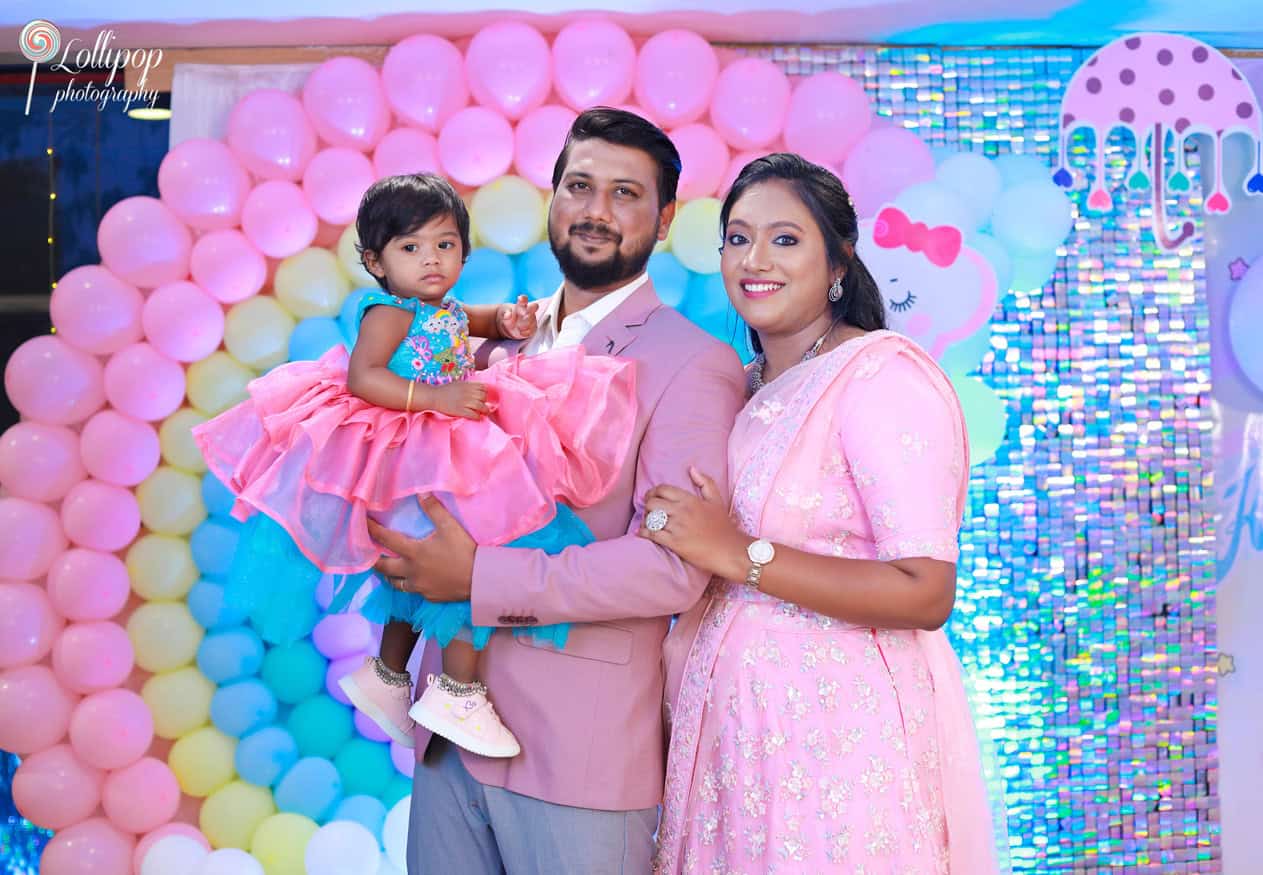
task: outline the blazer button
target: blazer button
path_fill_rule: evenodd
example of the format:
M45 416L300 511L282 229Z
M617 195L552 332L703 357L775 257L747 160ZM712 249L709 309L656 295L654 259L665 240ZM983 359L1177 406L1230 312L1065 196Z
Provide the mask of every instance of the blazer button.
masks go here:
M533 616L523 617L522 620L523 623L529 625L538 623L538 619Z
M498 616L498 622L503 625L509 624L513 622L513 618L509 616L505 615Z

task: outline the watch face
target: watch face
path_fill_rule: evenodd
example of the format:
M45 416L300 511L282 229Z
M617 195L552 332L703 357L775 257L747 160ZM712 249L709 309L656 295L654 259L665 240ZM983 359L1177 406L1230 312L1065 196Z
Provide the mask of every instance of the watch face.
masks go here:
M765 540L757 540L750 545L748 549L748 555L752 562L760 564L765 564L771 561L774 557L774 549L772 544Z

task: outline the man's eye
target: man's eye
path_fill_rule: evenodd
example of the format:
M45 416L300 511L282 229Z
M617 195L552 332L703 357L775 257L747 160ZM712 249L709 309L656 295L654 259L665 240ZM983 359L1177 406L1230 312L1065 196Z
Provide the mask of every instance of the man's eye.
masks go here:
M587 184L583 182L576 181L569 184L568 188L572 191L582 190L587 188Z

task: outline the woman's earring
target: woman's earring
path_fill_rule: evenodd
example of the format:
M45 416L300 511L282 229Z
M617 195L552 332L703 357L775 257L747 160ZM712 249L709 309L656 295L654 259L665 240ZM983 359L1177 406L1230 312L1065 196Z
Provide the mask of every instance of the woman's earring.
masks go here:
M835 303L842 299L843 293L842 281L841 277L836 277L828 290L828 300Z

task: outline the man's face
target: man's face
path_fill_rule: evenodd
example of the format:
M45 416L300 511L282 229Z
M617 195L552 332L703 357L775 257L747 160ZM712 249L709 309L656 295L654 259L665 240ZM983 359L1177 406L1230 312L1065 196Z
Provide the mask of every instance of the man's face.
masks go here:
M584 291L603 292L617 288L643 271L657 241L665 239L675 210L674 202L658 209L657 165L647 152L597 139L575 141L550 206L548 228L550 245L567 280Z

